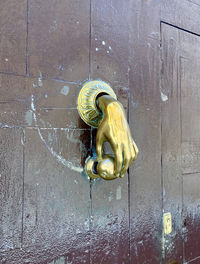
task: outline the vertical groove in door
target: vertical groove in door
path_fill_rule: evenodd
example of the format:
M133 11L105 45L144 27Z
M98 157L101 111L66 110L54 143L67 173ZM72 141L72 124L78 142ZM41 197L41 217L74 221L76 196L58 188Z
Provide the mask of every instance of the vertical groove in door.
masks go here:
M91 77L91 51L92 35L92 22L91 24L92 16L92 0L90 0L90 9L89 14L90 18L89 23L90 23L89 28L89 80Z
M91 178L90 180L90 207L89 218L90 216L89 223L89 236L90 245L89 260L90 264L92 264L92 214L93 216L92 209L92 185L93 183ZM91 77L91 53L92 35L92 21L91 23L92 17L92 0L90 0L89 5L90 3L89 12L89 17L90 15L89 24L90 22L89 29L89 80ZM90 146L90 154L92 157L93 146L94 142L93 137L93 129L91 126L90 131L90 135L91 139Z
M27 0L27 7L26 22L26 76L29 76L29 72L28 61L29 60L28 55L29 55L28 52L28 44L29 28L29 0Z
M163 166L162 143L162 109L162 103L161 105L161 110L160 108L161 113L160 118L160 142L161 150L160 154L161 172L161 204L162 202L161 207L162 211L161 214L163 214L164 210L164 194L163 189L164 191L163 171ZM162 227L162 238L161 242L162 244L161 259L162 263L164 263L165 257L165 248L164 241L163 224ZM162 23L160 20L160 50L162 50ZM161 64L160 71L160 79L162 79L162 70L163 64L162 66L163 61L162 56L162 52L160 52L160 60ZM160 80L161 89L162 91L162 83Z
M24 186L25 170L25 129L22 129L21 135L22 149L23 147L22 154L22 217L21 226L22 230L21 231L21 249L23 246L23 238L24 222Z

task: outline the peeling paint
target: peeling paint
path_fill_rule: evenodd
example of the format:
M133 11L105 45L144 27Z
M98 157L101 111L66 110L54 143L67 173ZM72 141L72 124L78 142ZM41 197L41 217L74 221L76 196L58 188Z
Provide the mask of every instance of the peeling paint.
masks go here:
M63 86L63 87L60 92L62 94L66 96L69 92L70 88L67 86Z
M108 196L108 200L110 203L113 199L112 193L109 193Z
M49 32L51 33L55 31L56 31L57 27L57 23L55 19L52 24L50 26Z
M116 200L121 200L121 186L118 186L116 192Z
M30 110L28 110L25 115L25 119L26 123L30 126L32 125L32 111Z
M53 263L56 264L65 264L65 257L62 257L58 259Z
M163 102L167 101L168 100L168 96L161 92L161 98Z
M40 89L43 85L42 78L42 73L40 71L40 77L38 79L38 87L40 87Z

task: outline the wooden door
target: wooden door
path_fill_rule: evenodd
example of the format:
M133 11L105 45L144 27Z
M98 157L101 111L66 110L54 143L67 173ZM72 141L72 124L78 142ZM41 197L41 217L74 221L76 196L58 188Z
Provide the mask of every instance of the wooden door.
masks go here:
M5 264L41 263L46 264L121 264L200 263L199 205L199 80L200 59L199 54L199 26L200 6L198 0L46 0L0 0L0 179L0 263ZM110 83L125 108L132 133L140 151L138 158L129 169L125 178L108 182L103 180L89 181L83 171L85 160L92 151L95 141L96 131L87 126L79 117L76 107L77 96L84 82L99 79ZM172 212L172 234L163 235L162 217L164 212Z
M199 200L200 187L199 168L200 164L199 157L200 113L199 84L200 54L200 40L199 35L173 26L162 23L161 27L163 48L162 53L163 65L162 96L163 100L162 109L162 132L163 190L163 202L164 210L172 212L174 225L174 229L164 242L165 243L166 259L177 258L182 263L199 263L200 259L200 251L199 242L200 238L199 223L199 214L200 198Z

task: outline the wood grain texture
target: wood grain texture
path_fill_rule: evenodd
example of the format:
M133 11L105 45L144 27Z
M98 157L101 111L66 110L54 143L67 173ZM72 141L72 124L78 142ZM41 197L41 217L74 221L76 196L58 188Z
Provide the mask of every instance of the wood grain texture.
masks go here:
M69 128L73 129L80 128L89 128L81 119L76 108L76 99L81 86L77 84L71 84L58 81L48 80L40 78L28 78L28 77L0 74L0 121L2 127L8 126L11 127L15 126L26 127L35 127L37 126L45 128ZM35 113L32 109L34 103ZM37 119L36 121L34 118L34 113Z
M0 37L1 35L0 42L0 72L8 72L20 74L25 75L26 73L26 36L27 30L26 11L27 9L26 0L12 1L14 0L9 0L0 2L1 7L0 10Z
M89 138L87 133L81 131L73 132L74 134L70 134L66 131L57 131L53 138L51 131L41 130L41 135L47 140L45 145L37 131L38 130L30 129L26 130L25 161L24 199L24 226L23 247L28 249L31 245L34 248L41 247L34 254L30 255L29 261L32 263L41 263L46 260L55 258L61 254L63 255L72 254L73 259L73 263L89 263L89 239L88 235L89 231L89 183L87 178L78 173L71 170L59 162L59 158L57 158L48 150L47 144L60 156L67 161L69 160L74 166L81 166L81 162L79 154L87 156L88 147L87 143L79 139L81 135L87 139L89 144ZM52 251L47 258L47 252ZM49 136L52 135L52 142ZM86 152L80 147L85 148Z
M91 79L99 78L110 83L112 87L115 91L119 99L127 110L128 106L128 20L128 16L126 11L129 1L107 1L92 1L91 12L91 73ZM129 263L129 226L128 193L128 179L126 174L125 178L109 182L99 180L93 183L92 188L92 232L91 263ZM111 149L107 146L106 152ZM92 143L95 145L95 141Z
M161 243L162 225L161 180L161 147L160 124L160 103L161 99L160 90L160 28L159 24L160 18L160 1L133 1L130 9L131 15L129 51L130 78L129 115L129 121L133 137L139 149L139 154L137 159L133 165L129 168L130 182L130 230L131 252L131 263L150 263L162 263L161 254L162 254Z
M180 144L181 130L180 107L180 91L179 87L180 83L179 74L180 69L179 58L180 54L179 53L180 49L179 42L179 33L177 29L164 24L161 25L162 35L162 59L163 63L162 74L162 93L169 99L162 103L162 164L163 182L164 196L163 207L165 212L172 212L172 217L173 229L172 233L165 238L165 261L168 262L172 260L175 260L182 263L183 259L181 231L182 225L182 191L181 168L181 148Z
M10 251L16 248L21 249L22 231L22 219L23 197L23 146L21 142L21 137L23 137L22 130L16 129L10 129L0 129L0 183L0 237L0 262L2 263L3 260L1 252L6 251Z
M166 22L172 24L177 27L187 30L193 33L200 34L200 30L198 20L199 22L200 10L200 2L197 0L198 1L192 0L162 0L161 9L161 19Z
M29 24L28 43L29 61L28 66L30 75L39 76L41 71L43 76L47 77L63 79L74 82L76 81L80 82L88 78L89 46L89 0L83 1L69 1L63 0L57 1L29 0Z
M98 1L94 0L92 3L92 8L91 12L92 16L92 24L91 31L92 35L91 50L91 71L93 79L99 78L110 83L115 88L116 85L120 85L122 87L127 88L128 82L128 33L129 31L127 7L129 6L130 0L120 1L109 1L109 3L105 3L105 1Z

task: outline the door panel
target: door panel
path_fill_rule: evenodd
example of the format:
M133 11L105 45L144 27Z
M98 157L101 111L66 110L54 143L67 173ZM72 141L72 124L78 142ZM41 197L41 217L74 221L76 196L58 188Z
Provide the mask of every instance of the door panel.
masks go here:
M60 0L58 1L28 0L28 24L29 22L28 31L28 74L35 76L41 76L51 78L55 78L73 82L77 82L79 83L88 78L88 71L89 51L88 47L89 43L90 13L90 7L89 0L81 1L72 1Z
M128 71L129 39L128 31L129 13L126 12L126 7L130 5L131 0L126 0L122 2L118 0L112 0L108 2L101 0L95 0L91 2L91 63L90 61L91 71L90 75L92 79L102 79L110 83L114 89L119 99L127 111L128 105ZM102 180L95 181L92 185L92 230L91 263L129 263L129 215L128 192L128 179L126 174L125 178L109 182ZM92 131L95 137L96 131ZM110 151L108 145L106 151ZM95 139L93 139L93 143L95 146Z
M20 264L24 263L47 264L84 264L139 264L198 263L200 258L199 247L200 234L199 229L199 218L200 140L199 101L200 35L199 24L200 7L197 0L150 0L146 1L128 0L72 0L18 0L1 1L0 18L0 140L1 152L0 181L1 185L0 202L0 263L5 264ZM95 143L96 130L89 127L80 119L77 111L76 100L82 84L91 79L101 79L110 83L115 91L120 102L124 105L132 133L140 152L137 160L129 169L124 178L108 182L103 180L89 181L83 171L86 157L92 154ZM173 233L164 236L163 232L162 217L163 212L172 212ZM110 151L110 146L105 145L106 151Z
M172 212L173 220L173 232L165 237L165 257L167 262L173 259L187 261L188 264L194 259L199 258L199 248L198 244L200 234L198 230L198 222L199 216L198 209L200 205L198 195L200 188L198 183L200 163L199 156L199 136L200 132L199 111L199 102L200 98L199 91L199 80L200 58L199 54L200 38L197 36L162 23L162 40L163 50L162 54L163 66L163 72L162 93L166 96L167 100L162 103L162 145L163 167L163 186L165 194L164 199L164 210Z
M130 34L130 52L129 61L130 67L129 80L130 86L129 109L129 121L133 136L137 141L139 152L137 160L129 169L130 185L130 225L131 263L136 264L146 263L150 264L154 263L157 264L162 262L161 258L162 252L160 239L161 240L162 207L161 200L161 166L160 158L161 154L160 121L160 47L160 1L132 1L130 16L131 21Z
M0 18L0 26L1 24L0 33L1 37L0 48L0 72L17 74L26 75L26 49L27 27L27 20L26 22L27 16L27 0L12 1L14 0L9 0L7 1L1 1Z
M200 34L200 30L198 22L199 21L200 9L200 2L197 0L162 0L161 7L161 20L167 23L171 24L175 26L191 32L192 33Z
M12 250L21 246L22 234L21 230L22 224L22 198L21 194L23 189L23 176L22 178L23 165L22 161L23 157L23 147L21 144L21 138L23 138L23 131L20 129L14 129L6 128L0 130L0 150L1 148L0 157L1 161L0 162L0 221L0 261L1 259L1 252L6 251Z

